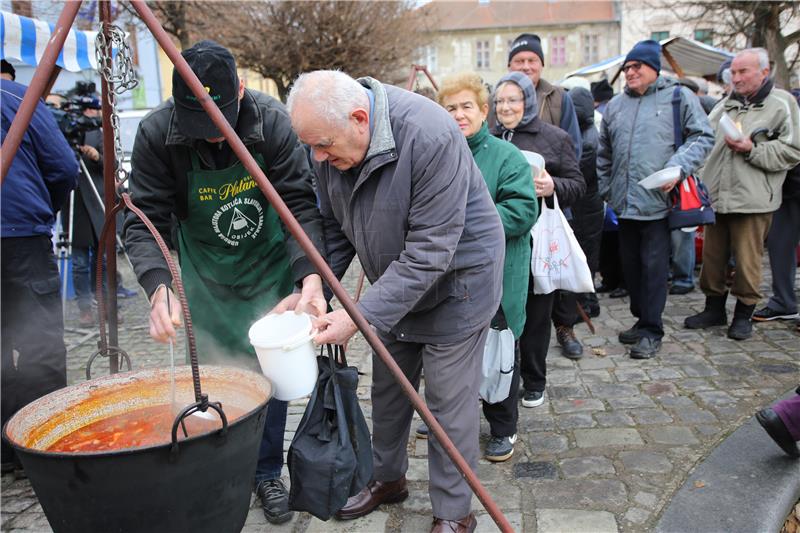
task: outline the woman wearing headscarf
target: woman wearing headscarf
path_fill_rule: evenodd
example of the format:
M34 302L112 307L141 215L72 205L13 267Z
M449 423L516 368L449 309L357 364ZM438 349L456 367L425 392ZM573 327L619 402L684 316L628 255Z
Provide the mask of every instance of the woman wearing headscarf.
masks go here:
M496 124L491 131L494 135L510 142L520 149L538 153L544 158L546 169L533 179L536 195L539 199L544 198L552 208L552 195L556 192L560 206L567 207L583 195L586 188L570 137L566 132L539 119L535 89L528 77L521 73L512 72L501 78L496 87L494 97ZM528 286L526 309L526 320L520 340L521 374L524 390L521 403L525 407L535 407L543 404L546 381L546 359L550 338L550 320L556 293L534 294L532 278ZM558 336L575 338L571 328L575 320L573 312L570 316L553 316L554 321ZM562 293L573 298L572 293Z

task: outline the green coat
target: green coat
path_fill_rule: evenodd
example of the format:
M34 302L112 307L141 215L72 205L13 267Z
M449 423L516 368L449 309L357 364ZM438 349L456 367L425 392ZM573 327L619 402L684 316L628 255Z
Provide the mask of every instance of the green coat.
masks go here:
M495 204L502 222L506 239L506 248L501 305L509 327L517 339L521 334L526 320L525 309L530 271L531 251L530 231L538 216L538 208L531 171L526 159L516 147L510 143L490 135L485 122L479 131L467 140L476 163L483 175L490 194Z

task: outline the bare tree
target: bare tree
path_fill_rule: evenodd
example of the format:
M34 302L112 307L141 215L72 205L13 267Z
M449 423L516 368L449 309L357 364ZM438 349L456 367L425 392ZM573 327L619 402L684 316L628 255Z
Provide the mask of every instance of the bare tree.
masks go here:
M234 50L240 65L249 68L274 81L281 99L285 99L292 82L300 73L317 69L340 69L353 76L371 75L392 82L400 81L406 73L416 49L427 41L426 19L408 3L395 1L365 2L305 1L301 2L244 2L228 12L218 40Z
M784 33L786 28L799 27L800 2L790 1L712 0L707 1L687 0L650 0L648 4L672 9L679 18L698 29L706 27L713 21L714 35L714 44L736 50L743 46L765 48L774 64L773 71L776 84L785 88L790 88L790 74L800 60L800 30Z

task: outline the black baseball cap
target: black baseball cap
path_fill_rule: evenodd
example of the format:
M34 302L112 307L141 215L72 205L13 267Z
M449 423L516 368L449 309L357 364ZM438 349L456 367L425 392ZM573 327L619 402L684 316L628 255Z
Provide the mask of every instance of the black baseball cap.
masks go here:
M211 40L204 40L183 51L182 55L232 127L236 126L238 115L238 103L239 81L234 57L228 49ZM214 138L222 136L221 132L214 124L188 86L174 68L173 72L172 89L178 126L181 132L191 138L202 139Z

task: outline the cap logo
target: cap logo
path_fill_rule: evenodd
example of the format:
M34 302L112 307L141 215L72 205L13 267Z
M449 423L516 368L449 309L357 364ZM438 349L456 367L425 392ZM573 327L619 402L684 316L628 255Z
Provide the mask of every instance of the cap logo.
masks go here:
M528 41L526 40L522 40L524 41L519 41L513 45L512 50L513 50L520 47L520 46L524 46L528 45Z
M205 86L204 88L209 95L212 100L212 101L217 102L222 97L219 95L212 95L211 93L211 89L209 86ZM185 99L189 101L197 102L198 100L194 95L190 93L185 96Z

